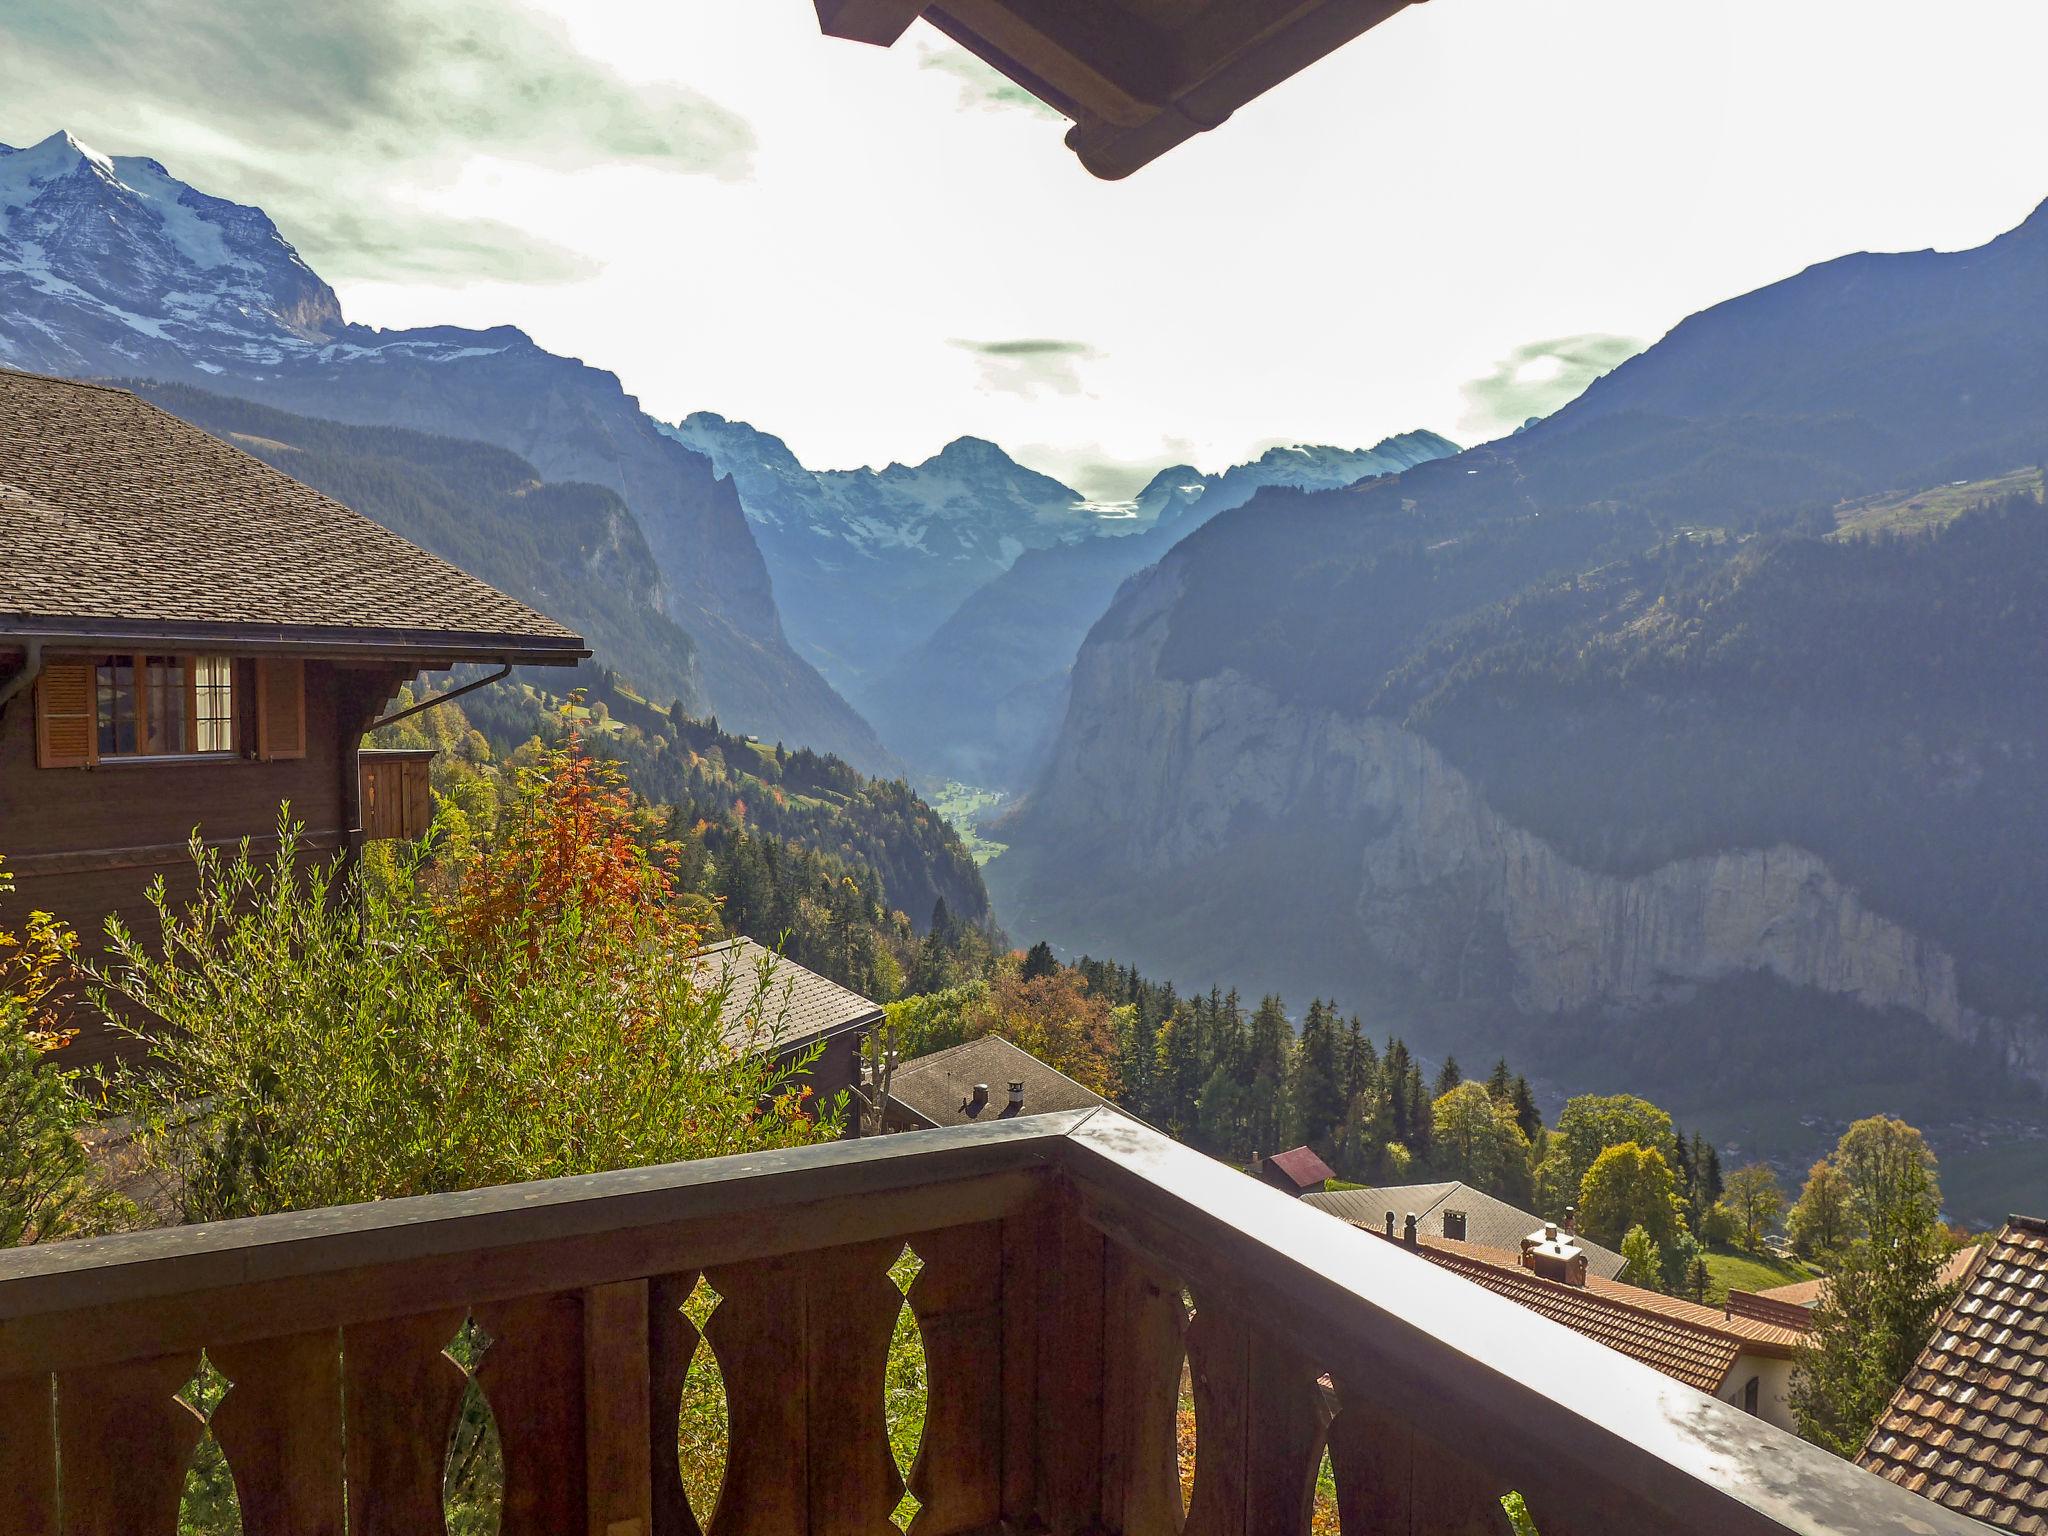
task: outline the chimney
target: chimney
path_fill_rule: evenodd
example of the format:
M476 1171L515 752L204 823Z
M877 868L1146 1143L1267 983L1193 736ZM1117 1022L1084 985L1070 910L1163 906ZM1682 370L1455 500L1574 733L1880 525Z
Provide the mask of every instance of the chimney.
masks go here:
M1019 1080L1012 1080L1009 1084L1009 1103L1012 1110L1021 1110L1024 1103L1025 1093L1025 1083Z
M1563 1227L1564 1231L1575 1235L1577 1230L1576 1223L1576 1206L1566 1206Z
M1404 1245L1412 1249L1419 1247L1418 1232L1418 1218L1414 1213L1410 1213L1404 1218L1403 1235L1402 1240Z
M1588 1266L1586 1256L1568 1228L1561 1233L1557 1223L1546 1223L1542 1231L1521 1240L1523 1266L1540 1276L1581 1288L1585 1285Z
M987 1083L978 1083L973 1086L970 1102L970 1108L977 1112L986 1107L989 1101L989 1089Z
M1461 1210L1445 1209L1442 1214L1443 1236L1448 1239L1463 1240L1467 1237L1467 1213Z
M1390 1209L1384 1213L1384 1227L1385 1235L1390 1241L1395 1237L1396 1219L1395 1213Z

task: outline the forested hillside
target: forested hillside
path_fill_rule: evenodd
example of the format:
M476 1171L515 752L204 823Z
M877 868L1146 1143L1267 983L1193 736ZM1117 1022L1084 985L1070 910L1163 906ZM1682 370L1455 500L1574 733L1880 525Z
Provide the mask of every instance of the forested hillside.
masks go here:
M987 894L972 859L952 829L900 781L869 780L838 758L761 743L640 698L607 672L572 699L506 683L440 705L380 733L376 745L436 747L435 786L459 819L492 816L506 774L574 734L593 757L615 761L651 818L649 834L670 845L682 890L716 903L719 924L782 949L790 958L878 999L949 983L964 971L979 975L1000 936L992 928Z

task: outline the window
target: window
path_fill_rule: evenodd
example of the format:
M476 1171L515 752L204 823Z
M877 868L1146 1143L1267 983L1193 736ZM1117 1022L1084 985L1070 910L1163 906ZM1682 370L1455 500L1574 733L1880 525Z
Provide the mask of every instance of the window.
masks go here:
M95 755L96 759L230 753L236 749L234 665L226 656L118 655L101 656L94 667Z
M1746 1411L1754 1416L1759 1410L1760 1388L1760 1377L1751 1376L1744 1387L1743 1406Z

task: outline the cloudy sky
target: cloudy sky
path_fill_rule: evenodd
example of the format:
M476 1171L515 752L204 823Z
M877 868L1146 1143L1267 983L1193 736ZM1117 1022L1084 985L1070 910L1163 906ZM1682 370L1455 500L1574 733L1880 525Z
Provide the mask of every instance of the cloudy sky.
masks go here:
M105 153L148 153L209 192L265 206L360 322L519 324L548 347L610 368L661 417L709 408L776 432L818 467L918 459L971 432L1099 496L1127 494L1154 468L1179 459L1216 469L1279 441L1362 445L1415 426L1476 442L1553 406L1693 310L1852 249L1964 248L2012 226L2048 194L2048 3L2034 0L1748 0L1437 0L1410 10L1123 184L1094 182L1062 146L1063 122L922 26L892 52L818 37L810 0L13 0L0 11L0 142L32 143L62 125Z

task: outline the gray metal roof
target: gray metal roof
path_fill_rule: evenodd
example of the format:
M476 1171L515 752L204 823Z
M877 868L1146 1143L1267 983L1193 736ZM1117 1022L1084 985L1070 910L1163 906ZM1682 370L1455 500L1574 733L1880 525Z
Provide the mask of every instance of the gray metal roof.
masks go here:
M1382 1232L1386 1212L1393 1211L1398 1234L1408 1213L1418 1215L1418 1230L1425 1236L1445 1237L1443 1212L1464 1212L1466 1219L1465 1242L1517 1253L1522 1239L1545 1227L1544 1218L1463 1183L1448 1181L1305 1194L1304 1202L1359 1227ZM1615 1279L1626 1265L1620 1254L1580 1236L1575 1239L1587 1257L1589 1272L1604 1279Z
M1110 1106L1108 1101L998 1035L990 1035L907 1062L897 1068L891 1082L891 1101L932 1126L962 1125L1045 1113ZM1014 1110L1009 1103L1008 1086L1012 1081L1024 1083L1024 1104ZM988 1085L988 1101L978 1108L972 1101L976 1084Z

